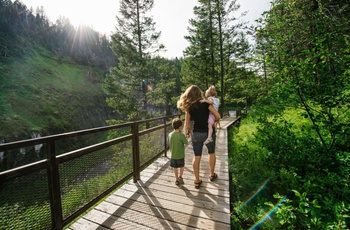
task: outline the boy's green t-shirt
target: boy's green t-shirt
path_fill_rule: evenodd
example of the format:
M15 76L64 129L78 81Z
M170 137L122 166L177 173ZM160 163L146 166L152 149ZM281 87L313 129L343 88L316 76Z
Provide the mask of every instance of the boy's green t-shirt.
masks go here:
M183 159L185 154L185 149L184 145L188 143L188 142L185 136L182 132L176 132L174 131L169 134L169 142L171 155L171 159Z

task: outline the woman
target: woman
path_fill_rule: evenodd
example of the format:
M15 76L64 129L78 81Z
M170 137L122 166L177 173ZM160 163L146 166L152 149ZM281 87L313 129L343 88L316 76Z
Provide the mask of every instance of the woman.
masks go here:
M199 177L200 166L201 156L202 156L203 142L207 139L208 135L208 119L210 111L214 115L216 120L220 120L220 115L213 106L205 102L201 103L200 101L203 100L203 94L201 90L196 85L192 85L186 89L186 90L181 96L177 103L177 107L181 109L185 112L185 120L184 133L187 134L190 120L194 122L193 129L192 138L192 142L194 153L192 164L194 172L195 179L194 183L196 188L200 188L202 181ZM213 141L205 145L207 146L209 157L208 156L210 175L209 179L212 181L216 179L218 175L214 172L216 161L215 150L216 140L216 136L214 131L212 137Z

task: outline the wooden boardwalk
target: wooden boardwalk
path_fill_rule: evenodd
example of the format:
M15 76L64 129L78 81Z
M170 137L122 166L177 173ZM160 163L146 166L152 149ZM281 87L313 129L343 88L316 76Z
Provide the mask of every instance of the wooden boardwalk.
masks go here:
M226 127L234 121L234 118L229 117L221 120L221 128L217 133L217 141L216 154L217 158L215 171L218 175L218 179L211 183L208 178L209 176L208 157L206 148L204 148L201 162L200 175L203 180L202 186L199 190L194 187L194 179L192 165L192 146L188 145L186 149L184 180L185 184L179 187L175 185L175 181L173 171L170 167L168 158L162 157L147 168L141 172L141 180L134 184L132 180L119 189L89 212L67 228L72 230L89 229L163 229L217 229L221 230L230 229L230 202L228 162L227 132Z

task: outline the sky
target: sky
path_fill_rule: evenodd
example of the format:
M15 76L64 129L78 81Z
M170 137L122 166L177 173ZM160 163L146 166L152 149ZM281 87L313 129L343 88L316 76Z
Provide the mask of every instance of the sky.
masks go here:
M68 17L72 25L77 26L80 24L90 26L96 31L103 33L109 36L115 31L116 21L116 15L119 14L119 0L33 0L21 0L30 10L31 6L34 10L38 7L43 6L46 14L50 21L55 22L61 16ZM156 24L156 30L161 32L160 43L164 44L167 50L162 56L169 58L182 57L182 51L188 46L188 42L183 37L188 34L187 26L189 26L188 22L190 18L193 18L193 7L197 4L198 0L154 0L154 6L150 14L153 18ZM236 0L241 6L237 16L244 11L248 11L246 16L241 20L253 23L255 19L259 18L262 13L270 8L270 0Z

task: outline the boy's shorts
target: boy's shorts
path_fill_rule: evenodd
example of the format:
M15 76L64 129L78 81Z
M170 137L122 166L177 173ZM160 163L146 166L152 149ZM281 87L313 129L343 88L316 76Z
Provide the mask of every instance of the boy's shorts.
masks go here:
M184 158L182 159L170 159L170 166L174 168L179 168L184 167L185 164L184 159Z
M208 137L208 133L197 132L193 132L192 137L192 144L195 157L196 156L202 156L203 144L203 143ZM208 150L208 153L211 154L215 153L216 139L216 133L215 128L212 135L212 142L209 142L206 146Z

